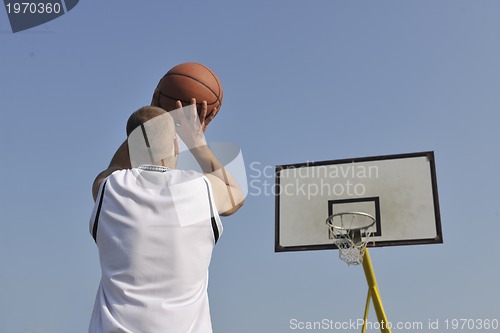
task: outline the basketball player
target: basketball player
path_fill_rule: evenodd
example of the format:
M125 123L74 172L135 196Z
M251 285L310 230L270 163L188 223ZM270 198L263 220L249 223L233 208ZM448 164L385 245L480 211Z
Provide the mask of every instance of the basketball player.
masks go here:
M107 169L102 172L96 179L96 180L93 184L92 190L92 194L95 202L99 184L98 179L102 179L101 180L114 171L126 168L126 169L130 169L131 167L128 155L127 140L125 140L117 150L110 163ZM206 109L207 111L206 100L202 104L202 109L198 113L201 127L204 134L208 125L212 121L219 111L219 108L215 108L211 113L207 115ZM154 91L153 96L151 102L151 106L155 106L163 108L160 102L160 91L158 85ZM183 106L179 100L176 104L178 108ZM168 112L172 110L167 109Z
M213 248L223 230L219 214L230 215L239 209L243 203L243 195L238 185L231 175L217 159L206 144L204 134L207 109L206 101L202 103L202 109L198 118L195 99L185 108L178 102L178 110L167 112L157 107L144 107L133 113L127 122L127 133L126 150L117 151L109 168L98 175L93 185L96 201L90 223L90 230L98 247L102 274L88 333L108 333L115 332L146 333L183 332L202 333L212 332L207 291L209 266ZM205 174L175 169L179 151L178 136L185 143L200 165Z

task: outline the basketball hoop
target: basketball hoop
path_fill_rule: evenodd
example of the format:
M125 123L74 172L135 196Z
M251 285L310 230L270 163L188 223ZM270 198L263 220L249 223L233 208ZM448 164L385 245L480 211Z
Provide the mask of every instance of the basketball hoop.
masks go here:
M361 212L344 212L334 214L328 217L326 223L329 228L329 236L333 241L339 250L339 258L350 265L357 265L362 263L366 247L374 232L373 227L376 221L374 217L369 214Z

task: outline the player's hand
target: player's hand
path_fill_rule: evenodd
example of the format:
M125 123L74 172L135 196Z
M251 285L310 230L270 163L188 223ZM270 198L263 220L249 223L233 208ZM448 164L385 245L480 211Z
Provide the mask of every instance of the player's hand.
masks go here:
M186 144L189 149L206 145L206 142L204 136L204 132L206 128L205 122L206 122L207 105L206 100L202 102L200 117L197 111L196 104L196 99L192 98L190 106L182 107L181 101L176 101L177 110L171 111L171 115L172 115L176 124L176 129L177 133L183 142Z
M209 115L207 116L205 111L205 114L200 113L200 121L203 127L203 131L205 132L208 125L215 117L219 111L220 110L219 107L215 107ZM204 107L206 112L207 108L207 105L205 100L203 105L203 102L202 105L202 110L201 110L203 113L203 109Z
M214 118L218 112L218 108L214 108L211 113L207 115L208 111L207 101L202 101L200 108L198 109L198 113L199 119L203 132L205 133L208 125ZM191 105L192 104L196 105L196 99L192 97L191 101Z

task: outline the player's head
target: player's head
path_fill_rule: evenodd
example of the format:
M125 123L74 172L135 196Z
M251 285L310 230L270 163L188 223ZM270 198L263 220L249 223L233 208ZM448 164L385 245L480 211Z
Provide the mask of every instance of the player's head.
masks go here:
M148 164L163 165L171 168L175 168L179 151L179 147L176 135L175 123L171 115L161 108L149 106L145 106L137 110L129 117L126 128L129 153L132 167L137 167L144 164Z

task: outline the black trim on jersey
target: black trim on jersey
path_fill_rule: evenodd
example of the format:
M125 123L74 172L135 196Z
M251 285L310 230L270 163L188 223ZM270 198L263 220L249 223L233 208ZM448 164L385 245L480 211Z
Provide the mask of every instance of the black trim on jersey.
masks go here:
M205 181L207 187L207 191L210 209L211 218L211 222L214 235L215 243L216 244L219 238L219 232L218 228L214 214L212 206L212 202L210 194L210 190L209 185L206 179L202 179Z
M102 188L99 202L93 226L92 236L95 242L97 243L96 236L97 238L97 232L99 217L103 201L106 183L107 183L107 180L105 180Z

